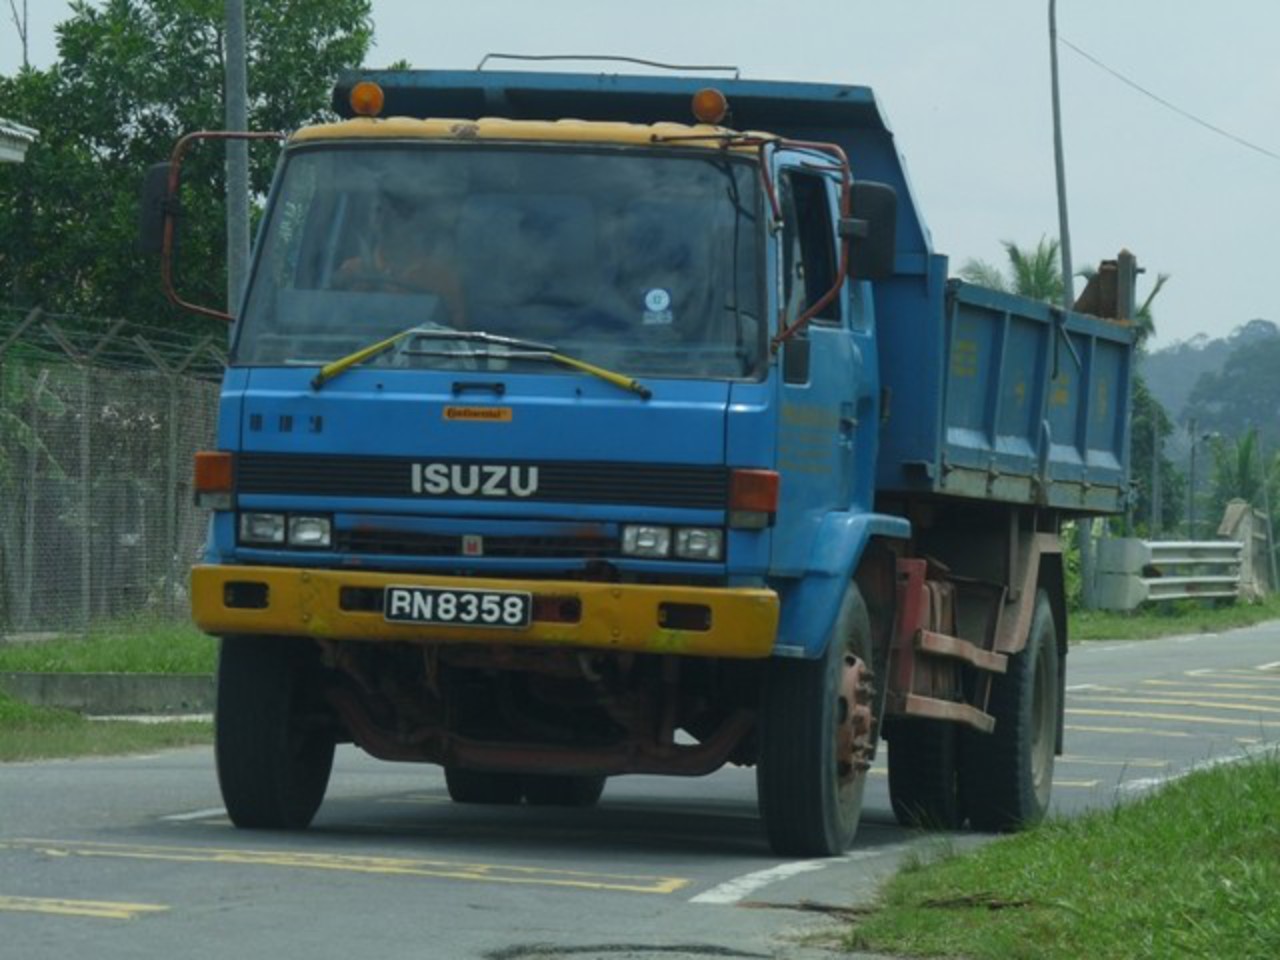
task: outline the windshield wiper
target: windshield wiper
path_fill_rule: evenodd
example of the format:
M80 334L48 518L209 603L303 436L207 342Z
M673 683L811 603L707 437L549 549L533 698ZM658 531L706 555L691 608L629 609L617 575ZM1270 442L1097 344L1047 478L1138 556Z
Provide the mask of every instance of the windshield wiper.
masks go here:
M590 374L646 399L653 395L649 389L634 379L561 353L552 345L493 334L482 331L462 331L426 329L416 325L322 366L310 383L316 391L327 382L349 369L373 358L411 337L424 340L459 341L503 347L503 352L481 350L464 353L444 351L405 351L411 355L459 358L479 358L547 360Z

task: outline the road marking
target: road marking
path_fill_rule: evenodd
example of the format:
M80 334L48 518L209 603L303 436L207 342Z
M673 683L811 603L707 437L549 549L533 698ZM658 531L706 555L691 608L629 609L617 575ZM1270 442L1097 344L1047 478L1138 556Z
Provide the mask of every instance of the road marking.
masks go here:
M1262 673L1263 668L1242 669L1226 668L1203 668L1194 670L1185 671L1187 676L1198 677L1213 677L1231 680L1246 679L1265 682L1270 685L1280 683L1280 676L1271 677Z
M407 876L654 894L672 894L692 882L685 878L642 875L610 874L536 867L423 859L316 853L288 850L269 850L82 842L22 839L10 842L7 846L21 846L54 856L72 856L320 870L372 875Z
M176 814L166 815L159 818L163 821L184 822L208 819L226 816L226 810L222 807L217 807Z
M1068 731L1091 733L1116 734L1130 734L1146 736L1172 738L1188 738L1194 735L1183 731L1172 731L1149 728L1077 725L1068 724L1063 728Z
M1185 706L1211 710L1229 710L1266 714L1280 714L1280 707L1271 707L1253 704L1229 703L1200 699L1188 699L1171 696L1132 697L1128 696L1076 696L1072 702L1116 703L1152 705Z
M1101 782L1097 779L1085 780L1067 780L1054 778L1053 783L1053 788L1076 788L1087 789L1095 787Z
M1260 665L1254 669L1265 672L1280 672L1280 661L1276 661L1271 663Z
M1057 758L1057 762L1062 763L1092 766L1104 766L1162 769L1169 766L1169 761L1163 760L1139 758L1120 759L1084 757L1065 754Z
M873 849L854 851L841 857L796 861L749 873L722 883L690 898L691 903L722 905L736 904L747 896L770 884L802 873L811 872L842 862L862 862L905 851L911 847L910 842Z
M824 869L832 861L824 859L800 861L784 864L747 874L721 884L691 898L690 903L726 905L734 904L763 887L770 884L803 873Z
M1122 688L1111 687L1102 685L1085 683L1085 684L1070 685L1065 688L1066 692L1071 693L1086 691L1120 692Z
M1210 691L1255 691L1264 690L1274 692L1276 688L1269 684L1245 683L1202 683L1192 686L1178 681L1158 680L1143 680L1144 685L1175 688L1172 692L1181 692L1191 696ZM1245 694L1230 692L1224 693L1212 692L1208 695L1217 697L1255 699L1280 702L1280 696L1255 693Z
M1118 786L1122 792L1143 792L1175 782L1197 772L1240 763L1254 759L1264 752L1270 753L1269 747L1247 748L1240 754L1210 759L1194 763L1168 776L1161 778L1149 778L1126 781Z
M0 911L37 913L50 915L84 917L99 919L130 920L145 914L168 911L169 907L163 905L104 901L78 900L0 895Z
M1065 710L1066 715L1162 720L1219 726L1242 726L1254 728L1265 725L1280 725L1280 721L1256 719L1248 720L1165 713L1134 711L1116 711L1087 708L1069 708Z

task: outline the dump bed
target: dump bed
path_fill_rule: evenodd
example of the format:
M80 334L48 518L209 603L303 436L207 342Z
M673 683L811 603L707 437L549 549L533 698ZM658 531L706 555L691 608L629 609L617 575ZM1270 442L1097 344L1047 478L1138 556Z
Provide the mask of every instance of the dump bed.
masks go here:
M874 284L881 376L887 405L881 428L876 487L882 492L966 497L1043 505L1080 512L1122 511L1127 487L1127 412L1130 400L1131 328L947 279L947 258L936 253L891 132L872 90L862 86L660 76L423 70L349 72L335 88L334 108L348 116L347 94L359 78L375 79L386 91L386 114L424 117L615 120L635 122L688 121L690 96L711 82L727 95L731 111L727 124L798 139L839 143L849 156L855 177L887 183L898 192L894 275Z
M882 375L891 405L881 439L878 486L881 491L902 491L1036 504L1083 512L1118 512L1124 509L1127 488L1128 432L1133 334L1132 327L950 279L940 286L937 316L880 316Z

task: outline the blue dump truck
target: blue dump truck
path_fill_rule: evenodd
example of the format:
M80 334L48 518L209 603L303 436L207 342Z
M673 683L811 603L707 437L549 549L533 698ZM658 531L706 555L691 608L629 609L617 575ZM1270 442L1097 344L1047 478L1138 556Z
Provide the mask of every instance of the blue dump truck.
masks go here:
M728 764L755 766L763 833L779 856L839 855L854 839L868 772L885 738L893 808L903 823L1013 830L1043 816L1062 739L1067 626L1061 529L1065 520L1124 509L1133 336L1114 282L1092 316L949 280L947 258L934 252L888 126L871 90L855 86L520 72L376 71L343 78L334 94L340 120L289 134L269 195L221 393L217 449L196 456L196 500L212 510L207 554L190 578L195 623L221 640L216 723L217 772L230 819L242 828L305 828L322 803L337 743L352 742L379 759L438 763L456 803L593 805L609 777L633 773L701 776ZM143 217L156 248L173 250L182 153L196 134L150 176Z

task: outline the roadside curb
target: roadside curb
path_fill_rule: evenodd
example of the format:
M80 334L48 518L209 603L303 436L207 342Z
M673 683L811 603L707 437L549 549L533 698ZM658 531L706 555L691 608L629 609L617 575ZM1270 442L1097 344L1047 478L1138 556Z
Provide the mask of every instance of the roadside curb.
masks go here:
M9 695L30 705L67 709L90 715L136 715L207 714L212 712L215 698L215 684L212 675L165 675L106 673L14 673L0 673L0 688Z

